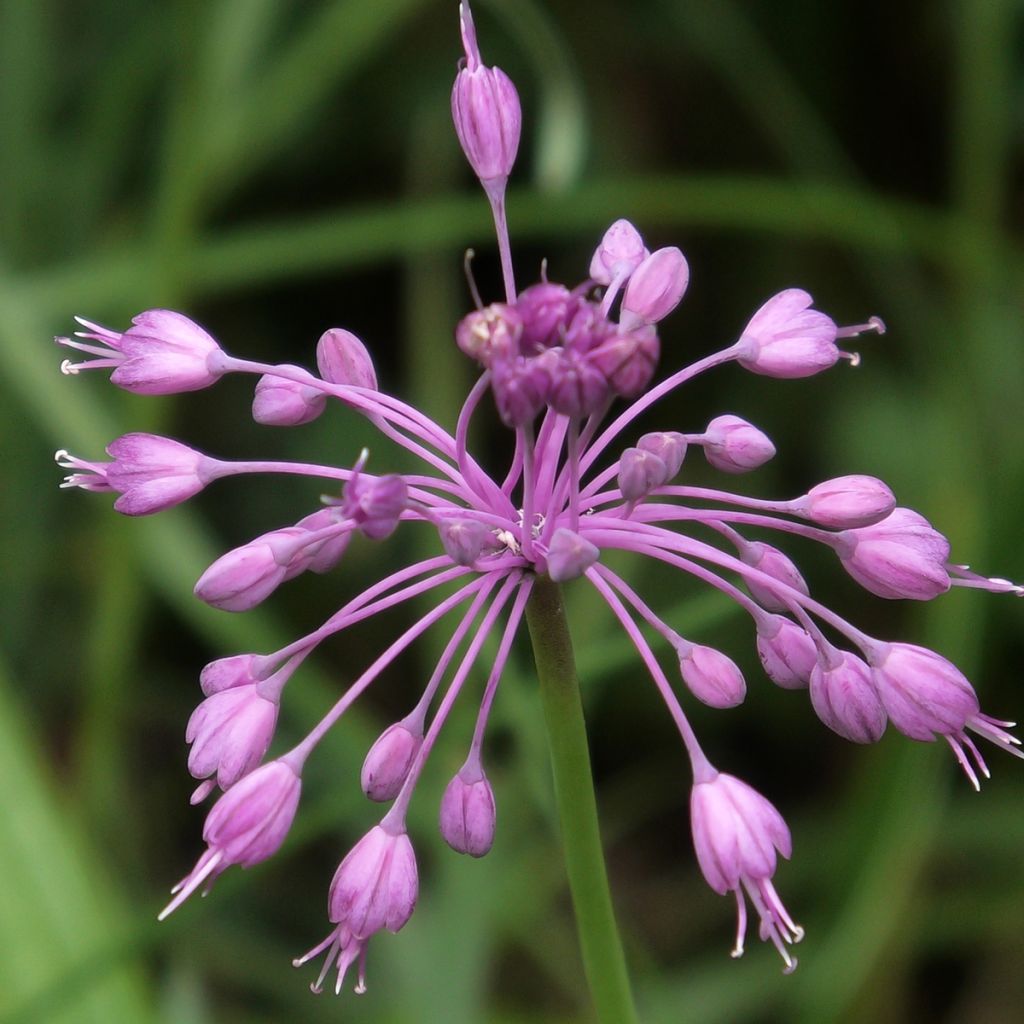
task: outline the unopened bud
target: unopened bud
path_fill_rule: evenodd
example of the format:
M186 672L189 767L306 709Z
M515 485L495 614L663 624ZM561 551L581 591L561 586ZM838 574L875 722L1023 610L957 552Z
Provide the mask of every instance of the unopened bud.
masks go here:
M444 792L440 807L439 824L441 835L453 850L478 858L488 853L493 844L496 825L496 811L493 791L482 769L464 766L452 779Z
M684 681L689 689L701 702L716 708L729 708L737 706L745 700L746 686L743 676L736 664L724 654L713 648L701 645L690 645L680 656L680 670Z
M272 426L295 426L313 421L322 413L326 405L326 395L315 387L274 375L266 374L260 377L255 389L252 410L253 419L260 424Z
M813 670L818 663L817 650L810 635L795 623L781 615L769 615L758 625L756 646L761 663L768 677L777 685L785 689L802 689L807 687Z
M598 560L600 553L598 548L592 543L569 529L563 527L557 529L553 534L547 555L547 567L550 578L556 582L564 582L581 576Z
M371 800L382 802L394 799L399 792L422 742L423 737L410 730L403 721L391 725L380 735L368 751L361 770L361 783L363 791Z
M628 501L637 501L665 483L669 477L668 468L662 459L648 451L638 447L625 449L619 461L618 484L623 497Z
M689 278L689 268L681 251L674 246L657 250L645 259L631 275L623 296L621 322L626 329L641 323L654 324L665 318L679 303L686 289Z
M803 499L793 503L792 511L804 516L819 525L834 528L849 529L868 526L880 522L892 512L896 505L896 500L891 490L880 480L871 476L851 475L826 481L811 489Z
M775 455L776 449L767 435L742 418L727 414L715 418L708 425L701 441L708 462L716 468L728 473L743 473L760 467Z
M471 566L479 557L485 545L491 538L491 531L481 521L465 518L445 518L439 526L439 535L446 553L458 565Z
M318 368L323 379L331 383L354 386L374 390L378 388L377 379L373 363L367 348L355 334L342 328L331 328L319 338L316 355Z
M836 652L835 664L818 663L813 670L810 679L810 698L817 716L831 729L848 740L863 744L877 742L886 730L887 716L867 665L862 659L848 652Z
M761 542L746 543L741 552L741 558L748 565L773 578L804 595L809 595L808 585L794 562L783 552L771 545ZM747 579L746 584L752 596L768 611L783 612L789 609L789 605L783 596L769 584L759 580Z
M643 435L637 442L637 447L658 457L665 463L667 471L666 481L675 477L681 468L687 451L687 443L682 433L671 431L666 432L654 432Z
M608 228L593 256L590 266L590 277L599 284L607 286L614 280L628 278L649 254L638 231L628 220L619 219Z

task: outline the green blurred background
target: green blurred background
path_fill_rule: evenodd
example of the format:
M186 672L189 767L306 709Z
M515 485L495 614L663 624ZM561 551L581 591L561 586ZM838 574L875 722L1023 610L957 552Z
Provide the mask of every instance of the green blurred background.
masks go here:
M254 478L219 484L188 506L145 521L117 517L103 496L59 492L54 448L94 458L115 435L138 428L166 432L221 455L349 462L372 432L342 410L294 432L257 427L249 417L250 381L178 399L134 399L97 377L61 378L51 335L68 332L75 313L118 327L145 307L185 309L239 355L310 364L316 339L329 325L355 329L373 350L382 384L451 424L471 371L450 341L454 321L468 306L460 259L472 244L485 297L499 295L488 214L449 129L448 92L458 50L455 0L167 0L0 0L0 300L3 575L0 591L0 1021L29 1022L572 1021L590 1019L558 849L544 734L528 650L520 648L497 701L488 759L499 802L499 841L481 863L454 856L436 835L436 801L468 742L473 707L456 714L424 778L410 824L421 862L421 903L404 933L372 941L367 996L313 997L289 961L326 934L325 892L337 860L377 818L358 790L358 769L372 736L412 704L439 648L433 636L383 679L311 761L302 814L283 851L269 863L221 878L213 895L156 926L167 889L198 855L203 811L189 808L183 734L204 662L234 651L265 650L310 628L387 568L437 545L413 528L384 545L354 544L337 574L290 584L258 611L236 617L198 605L192 582L219 551L309 512L316 486ZM845 471L878 474L952 538L954 557L984 571L1024 578L1019 529L1024 486L1021 194L1022 9L1009 0L740 3L735 0L478 0L481 48L519 84L527 124L509 212L520 275L528 281L546 256L554 280L579 281L602 229L619 215L634 218L652 245L680 244L692 263L691 293L662 331L666 370L729 341L768 294L799 283L841 323L882 314L890 333L863 343L864 365L801 382L775 382L726 368L650 414L642 426L694 430L726 410L752 418L775 438L780 456L744 485L759 495L786 496ZM703 884L689 848L686 760L650 685L584 586L570 593L612 881L645 1022L1017 1021L1024 1001L1023 766L992 750L993 781L974 795L945 748L888 736L874 749L852 748L817 723L803 694L778 691L758 673L748 622L677 575L624 567L682 633L723 647L746 668L751 694L741 710L692 714L714 760L765 791L793 825L795 854L776 882L807 934L796 976L782 978L775 954L751 937L744 960L730 961L734 907ZM959 591L926 608L863 596L830 557L794 546L816 592L870 632L931 644L969 671L992 715L1019 715L1020 603ZM407 609L327 646L286 694L279 745L294 741L413 613ZM476 446L501 456L505 438L484 425ZM407 466L386 444L373 444L376 467Z

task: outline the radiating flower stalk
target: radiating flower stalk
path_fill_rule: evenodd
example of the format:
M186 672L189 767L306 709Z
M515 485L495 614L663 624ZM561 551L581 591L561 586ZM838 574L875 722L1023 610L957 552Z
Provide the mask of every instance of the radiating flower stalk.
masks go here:
M742 704L747 684L730 656L678 633L603 557L615 549L653 558L727 595L750 616L764 673L781 688L808 689L813 709L829 728L854 743L875 743L889 724L915 741L945 740L975 788L989 772L975 736L1021 757L1011 724L983 714L969 681L943 656L918 646L873 638L813 598L797 566L781 548L747 534L767 531L826 544L863 588L884 599L931 600L955 586L1022 595L1024 588L951 562L948 542L924 517L902 506L883 481L859 474L826 481L789 500L772 501L686 484L685 464L698 448L713 467L731 475L755 470L776 454L767 434L735 414L719 415L703 428L663 429L634 437L634 423L663 397L707 372L730 363L767 378L805 378L857 357L839 346L859 334L885 330L879 319L841 328L799 288L783 290L758 308L737 340L652 384L660 351L658 326L677 306L688 287L688 262L675 246L649 251L634 225L617 219L599 241L585 279L572 288L546 279L517 289L505 210L505 186L515 161L521 122L519 99L510 78L481 59L469 6L462 4L461 30L464 52L451 95L458 139L494 213L505 300L478 306L456 325L455 343L481 370L451 431L381 389L366 346L344 328L328 329L316 347L317 372L235 358L190 318L165 310L145 311L123 334L79 318L82 330L57 342L88 356L63 371L110 370L113 383L136 394L163 395L208 388L231 372L256 375L253 415L259 423L294 427L319 417L330 398L368 418L386 438L420 458L422 473L375 475L365 450L347 466L214 459L170 438L133 432L108 445L106 460L88 461L59 451L67 487L115 493L115 509L131 516L156 513L187 500L220 478L256 473L292 474L323 479L337 491L293 524L269 531L217 559L195 584L198 598L228 612L248 611L305 570L324 574L337 566L350 542L383 541L405 521L427 522L437 532L437 553L377 580L310 633L274 652L236 654L208 664L199 676L204 696L186 728L195 803L221 789L202 832L208 848L177 888L161 919L232 865L253 866L281 848L299 806L304 763L351 705L426 631L451 620L449 639L415 706L380 735L367 754L360 781L368 798L391 806L342 861L328 891L328 936L295 964L324 956L314 992L333 971L338 992L350 967L364 990L367 945L376 932L400 930L413 913L418 893L416 859L407 830L407 811L431 751L491 635L498 638L465 761L445 788L438 817L441 836L456 851L481 858L495 843L496 802L485 768L484 743L489 715L531 596L558 604L558 585L575 579L595 589L633 646L677 728L692 771L690 819L698 864L712 890L734 894L739 914L733 956L743 953L748 906L758 915L758 935L777 949L787 973L797 966L790 947L804 936L773 887L778 855L791 856L791 835L779 811L750 785L716 768L697 739L662 660L668 650L690 697L718 709ZM375 658L299 745L269 759L281 698L305 660L323 641L379 613L430 594L437 602ZM629 985L599 998L593 974L611 975L621 954L597 843L596 817L586 811L593 844L570 848L570 874L585 951L600 1016L623 1020ZM549 615L534 637L543 682L570 695L552 734L584 736L572 710L575 680L567 634ZM469 450L470 427L489 393L516 443L506 475L492 478ZM560 802L574 805L589 777L559 781L565 751L553 750Z

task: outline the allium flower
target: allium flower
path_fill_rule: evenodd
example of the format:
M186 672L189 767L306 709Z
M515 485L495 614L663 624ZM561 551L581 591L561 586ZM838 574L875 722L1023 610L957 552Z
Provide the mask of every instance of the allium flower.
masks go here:
M713 890L736 893L740 917L734 956L742 953L747 897L762 920L759 932L793 969L788 945L802 936L773 888L777 852L790 857L790 833L777 810L749 786L712 767L640 622L664 639L687 689L703 703L724 709L742 703L747 683L729 655L684 637L604 562L608 552L625 551L654 560L725 594L750 616L765 674L781 688L809 688L812 706L829 727L855 743L875 742L890 722L913 740L945 737L972 782L989 773L967 729L1019 756L1009 725L983 714L969 682L934 651L870 637L816 600L791 557L773 543L747 538L748 529L809 539L832 548L854 579L882 598L930 599L953 585L1019 595L1022 587L948 563L949 543L918 514L899 507L887 484L863 473L828 480L789 500L771 501L675 481L696 444L713 467L730 474L752 471L776 454L768 434L734 413L717 416L702 430L696 423L663 423L637 438L634 425L663 397L706 372L731 363L768 377L806 377L838 362L837 339L882 327L880 320L842 329L800 289L784 290L756 311L737 341L653 381L660 351L659 326L687 289L688 263L674 246L650 254L636 226L616 220L594 250L589 277L570 285L546 279L517 289L505 218L504 187L518 144L520 113L515 88L503 73L482 64L468 5L462 4L464 59L453 90L453 114L462 149L486 190L496 225L505 295L468 313L454 329L455 342L481 371L451 429L380 389L367 347L349 331L332 327L315 346L318 375L304 368L236 359L186 317L164 311L142 314L124 336L83 322L89 343L60 339L98 358L66 369L113 368L113 382L150 395L191 391L232 372L256 377L255 419L278 426L305 423L332 399L364 417L423 464L415 474L368 473L369 453L348 451L346 466L213 459L171 439L135 432L108 446L112 461L90 462L59 452L68 487L119 494L114 507L128 515L152 514L189 499L215 479L250 473L301 475L327 481L325 501L215 560L195 585L198 597L228 612L249 609L305 571L329 572L351 544L382 542L409 520L436 531L436 552L377 580L306 635L273 652L236 654L210 663L200 675L204 698L188 723L189 769L201 781L195 799L224 788L203 829L208 848L161 917L232 864L251 866L279 849L297 811L302 765L339 718L425 632L454 614L447 643L415 707L382 734L367 753L360 782L368 798L394 803L339 866L329 896L330 935L297 964L327 951L315 991L332 968L341 980L356 961L362 990L366 944L379 930L399 931L414 910L418 882L406 817L427 760L491 632L499 636L465 763L444 792L439 818L443 838L458 851L482 857L495 841L495 797L482 763L489 714L528 603L567 581L594 588L633 646L678 730L694 775L691 820L698 862ZM385 610L444 593L369 664L314 729L291 750L258 767L272 742L279 702L303 661L325 640ZM496 476L486 471L468 446L473 417L496 415L515 435L511 464ZM849 650L836 649L822 627L841 637Z

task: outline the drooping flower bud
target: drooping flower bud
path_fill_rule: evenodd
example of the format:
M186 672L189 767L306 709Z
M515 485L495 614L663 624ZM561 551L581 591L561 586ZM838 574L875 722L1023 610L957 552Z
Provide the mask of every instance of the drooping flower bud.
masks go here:
M836 656L827 663L819 662L812 671L810 679L810 698L817 716L832 730L850 741L863 744L877 742L885 732L887 715L873 681L871 671L862 659L848 652L836 651Z
M317 388L278 376L264 374L258 381L255 390L252 408L252 414L255 421L264 425L275 426L295 426L313 421L323 412L326 405L326 395Z
M516 307L501 303L495 303L481 309L473 311L461 319L456 329L456 344L462 352L486 368L498 361L511 359L519 354L520 340L523 330L522 318Z
M802 689L808 686L812 671L818 663L818 654L813 640L807 632L788 618L776 614L767 616L758 623L756 645L760 661L768 677L777 685L785 689Z
M745 543L740 553L742 561L748 565L770 576L803 595L809 595L809 588L798 568L792 560L778 548L763 542ZM781 612L787 611L789 606L782 596L768 584L752 578L745 581L752 596L768 611Z
M668 247L657 250L645 259L631 275L623 296L621 321L623 328L628 329L643 324L653 324L659 322L675 309L685 292L689 278L689 267L681 251L675 247Z
M947 591L951 585L947 566L950 550L949 541L916 512L905 508L897 508L878 523L841 533L837 539L837 551L844 567L855 580L873 594L890 599L929 600Z
M302 569L321 574L327 573L337 566L351 540L352 530L340 530L335 533L327 535L323 539L304 546L300 554L302 561ZM320 509L298 521L296 527L310 534L323 531L344 521L337 506Z
M745 699L746 687L742 673L732 660L721 652L708 646L689 644L680 649L680 669L684 682L697 699L709 706L722 709L738 706Z
M708 425L701 439L707 461L716 468L727 473L743 473L760 467L775 455L776 448L766 434L738 416L727 414L715 418Z
M467 763L451 780L446 788L440 805L439 826L442 837L453 850L478 858L487 854L493 845L496 823L496 813L494 795L488 779L479 765L471 765Z
M601 552L594 544L567 528L560 527L553 533L547 556L547 568L550 578L556 582L565 582L583 575L599 558Z
M451 98L452 116L459 141L471 167L485 186L503 185L512 170L517 152L521 128L521 109L517 91L508 76L497 67L487 67L482 64L468 1L460 5L461 31L466 60L456 75Z
M618 485L624 499L628 501L636 501L644 497L656 488L665 484L669 477L668 467L662 459L649 451L637 447L625 449L619 461Z
M396 529L400 516L407 504L408 494L406 484L400 475L392 474L376 477L360 472L354 474L346 483L343 493L343 512L345 516L355 522L362 533L372 539L379 540L387 537Z
M615 280L626 280L651 253L645 248L642 238L637 230L628 220L618 219L606 231L592 258L589 270L590 277L599 284L608 286Z
M465 518L445 517L438 528L441 541L446 553L458 565L471 566L480 556L484 548L493 538L491 530L483 523L478 520Z
M803 498L791 504L792 511L822 526L845 529L868 526L879 522L892 512L896 504L895 496L885 483L874 477L862 475L850 475L826 481L814 487Z
M256 673L257 656L252 654L241 654L218 659L207 664L200 673L200 685L203 693L208 697L227 689L254 683L258 681Z
M837 326L829 317L810 307L813 300L808 293L800 289L788 289L772 297L756 312L744 330L737 345L739 363L752 372L777 378L789 379L807 377L829 368L840 358L840 352L836 345Z
M353 332L340 328L332 328L323 333L318 342L316 352L317 367L322 378L331 383L358 387L374 390L378 389L377 377L371 356L364 343Z
M637 443L637 448L656 456L664 462L667 472L666 482L674 478L680 470L684 461L687 449L687 443L685 438L681 433L673 431L653 432L641 436Z
M146 515L164 510L191 498L217 476L217 462L172 439L144 433L130 433L115 440L106 450L113 458L113 463L105 467L107 482L121 495L114 503L114 509L127 515Z
M361 783L364 793L372 800L379 802L389 801L398 795L414 758L422 743L422 732L416 733L404 721L391 724L377 739L368 751L361 770Z

